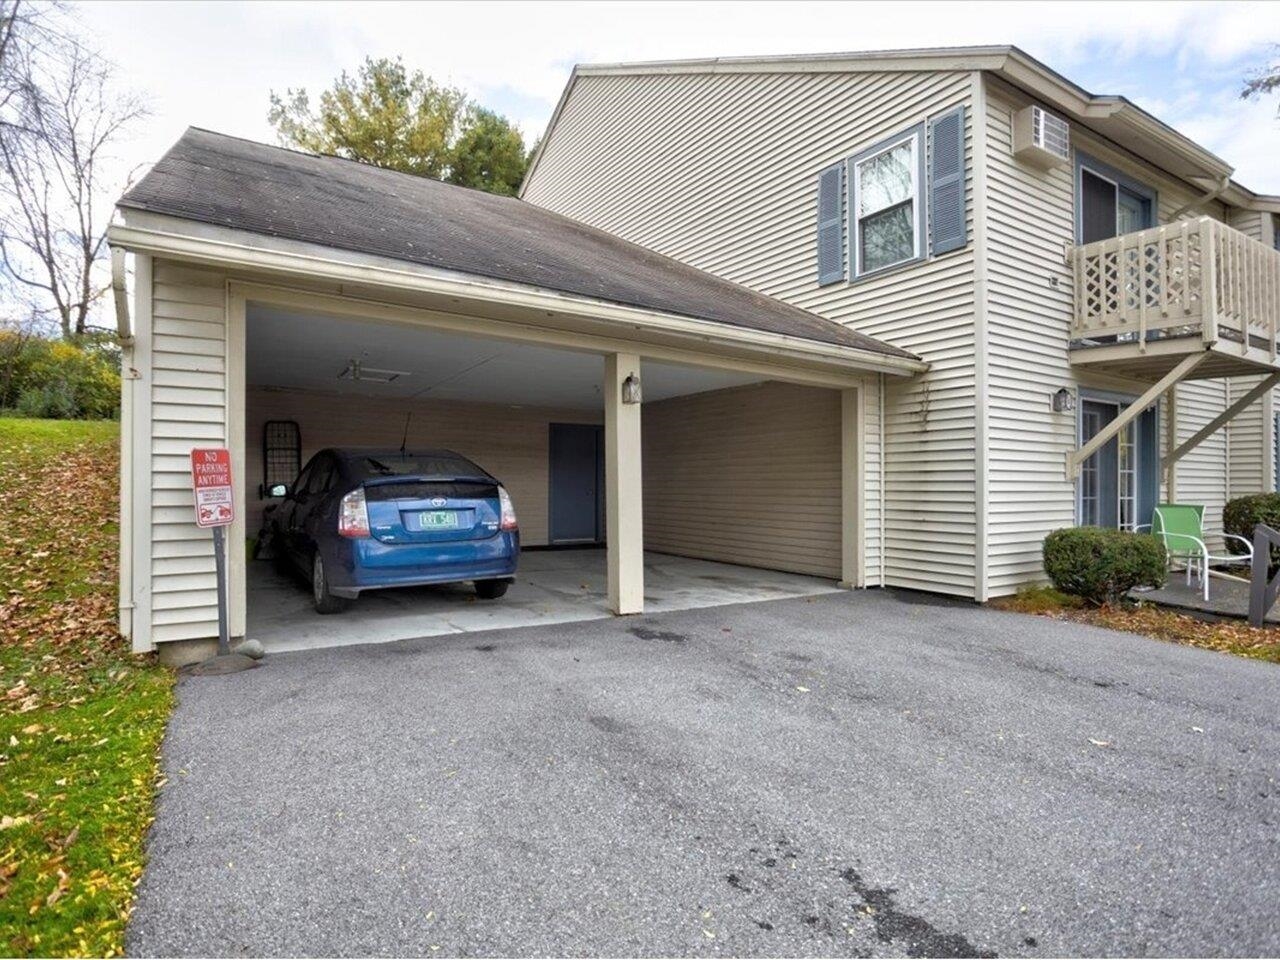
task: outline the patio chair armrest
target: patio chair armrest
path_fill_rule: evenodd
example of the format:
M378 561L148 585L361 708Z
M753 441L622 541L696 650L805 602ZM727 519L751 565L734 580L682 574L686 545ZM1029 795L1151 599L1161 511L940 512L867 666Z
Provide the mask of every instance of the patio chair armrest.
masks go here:
M1253 546L1251 541L1242 536L1225 533L1222 535L1224 539L1231 539L1239 541L1245 545L1247 549L1247 555L1251 558L1253 555Z

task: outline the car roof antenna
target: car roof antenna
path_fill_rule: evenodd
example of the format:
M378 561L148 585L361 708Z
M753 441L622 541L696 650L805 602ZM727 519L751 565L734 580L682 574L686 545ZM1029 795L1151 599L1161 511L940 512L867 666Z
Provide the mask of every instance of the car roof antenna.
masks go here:
M407 442L407 438L411 416L411 411L406 414L406 420L401 444L399 451L402 457L405 455Z

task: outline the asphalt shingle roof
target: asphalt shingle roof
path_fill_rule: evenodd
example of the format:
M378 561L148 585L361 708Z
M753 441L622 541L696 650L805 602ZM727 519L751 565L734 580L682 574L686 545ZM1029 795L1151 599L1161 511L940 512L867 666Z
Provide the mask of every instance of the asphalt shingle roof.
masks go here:
M138 184L119 201L120 206L345 250L746 328L900 357L912 357L907 352L823 318L527 202L329 156L316 156L191 127Z

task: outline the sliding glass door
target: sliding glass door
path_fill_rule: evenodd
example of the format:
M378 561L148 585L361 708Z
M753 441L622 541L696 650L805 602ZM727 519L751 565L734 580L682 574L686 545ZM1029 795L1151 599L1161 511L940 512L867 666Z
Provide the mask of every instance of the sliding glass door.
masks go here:
M1152 509L1158 496L1158 446L1156 409L1152 408L1130 422L1114 437L1083 463L1078 484L1078 522L1082 525L1110 527L1131 530L1150 523ZM1127 405L1125 399L1082 398L1080 418L1080 443L1086 443L1112 422Z

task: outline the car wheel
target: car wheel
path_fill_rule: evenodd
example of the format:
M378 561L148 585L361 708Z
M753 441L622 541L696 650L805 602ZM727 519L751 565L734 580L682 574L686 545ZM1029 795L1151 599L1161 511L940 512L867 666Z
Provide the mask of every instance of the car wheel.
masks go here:
M479 598L484 599L496 599L502 597L507 591L510 582L503 580L482 580L475 583L476 592Z
M315 610L321 614L329 614L341 612L349 606L349 599L336 596L330 592L322 558L318 551L313 555L312 566L312 585L313 599Z

